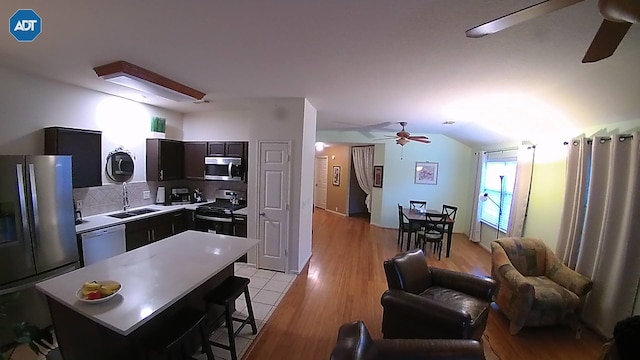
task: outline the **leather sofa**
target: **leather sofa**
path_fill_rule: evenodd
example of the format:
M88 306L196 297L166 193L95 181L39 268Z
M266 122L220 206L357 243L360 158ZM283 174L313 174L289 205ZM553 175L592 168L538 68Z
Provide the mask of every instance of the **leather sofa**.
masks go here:
M485 360L482 346L478 341L472 340L421 339L385 339L373 340L362 320L351 323L344 324L340 327L337 342L331 354L330 360L415 360L419 359L430 360L456 359L461 360Z
M572 270L560 262L553 252L540 240L528 238L503 238L492 243L492 275L499 285L494 301L510 321L510 334L515 335L525 326L543 326L566 322L578 327L578 313L587 294L592 289L592 280Z
M384 339L402 338L409 339L471 339L480 340L486 326L493 294L496 288L496 282L490 278L477 276L428 266L423 251L418 249L399 254L383 263L389 289L382 295L383 317L382 330Z

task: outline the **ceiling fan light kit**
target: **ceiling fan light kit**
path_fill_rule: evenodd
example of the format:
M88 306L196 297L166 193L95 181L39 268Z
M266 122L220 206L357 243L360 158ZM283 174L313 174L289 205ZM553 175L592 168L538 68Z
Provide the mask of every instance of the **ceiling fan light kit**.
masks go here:
M192 88L167 78L161 75L125 61L118 61L93 68L97 76L107 81L138 90L142 92L155 95L178 102L196 101L204 99L205 93Z
M611 56L616 50L632 24L640 22L640 0L599 0L598 5L603 21L583 59L583 63L595 62ZM477 38L494 33L529 20L578 3L585 0L547 0L501 17L470 29L466 31L466 37Z

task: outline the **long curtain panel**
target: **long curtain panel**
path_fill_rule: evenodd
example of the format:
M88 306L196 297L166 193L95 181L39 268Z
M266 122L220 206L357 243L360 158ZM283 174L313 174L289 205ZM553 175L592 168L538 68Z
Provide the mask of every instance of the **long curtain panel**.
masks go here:
M473 197L472 214L469 235L470 241L479 243L481 240L481 211L479 197L480 199L481 191L484 187L483 181L484 177L484 170L487 159L487 154L483 151L479 151L475 153L476 159L476 171L474 192Z
M640 132L635 132L632 137L613 135L609 137L596 137L592 139L591 150L587 167L577 166L568 169L576 172L570 177L574 187L579 190L580 184L586 181L586 207L583 197L576 198L572 212L565 209L561 227L567 234L580 233L579 241L565 242L564 246L570 254L575 254L575 270L593 279L594 286L587 298L582 313L583 319L603 335L610 336L617 321L625 318L633 313L634 302L637 296L637 286L640 276L640 243L637 239L640 232L640 177ZM573 225L572 222L579 222L580 212L584 212L581 224ZM566 230L568 225L577 231ZM579 155L572 160L581 160ZM588 150L582 154L588 156ZM567 259L573 260L571 255Z
M507 232L507 237L521 237L523 233L528 207L529 203L529 199L535 154L535 146L521 146L518 152L515 179Z
M583 138L575 140L568 144L565 191L561 225L558 237L556 251L557 256L570 268L575 269L583 228L585 212L589 165L591 157L592 146L590 139L583 137Z
M360 187L367 195L365 199L365 204L369 212L371 212L371 194L373 187L373 180L374 150L374 146L366 146L362 147L352 147L352 156L356 178Z

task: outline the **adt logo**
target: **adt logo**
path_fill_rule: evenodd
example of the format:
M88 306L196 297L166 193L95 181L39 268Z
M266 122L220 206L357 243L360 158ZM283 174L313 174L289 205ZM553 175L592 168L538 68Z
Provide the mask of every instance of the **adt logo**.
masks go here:
M13 14L9 21L9 32L20 42L32 42L42 31L42 25L40 16L30 9L20 9Z

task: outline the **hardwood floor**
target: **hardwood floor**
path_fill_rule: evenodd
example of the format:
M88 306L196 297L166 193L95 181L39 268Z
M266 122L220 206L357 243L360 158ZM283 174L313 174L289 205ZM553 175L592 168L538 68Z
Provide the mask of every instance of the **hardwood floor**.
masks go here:
M260 359L328 359L335 343L339 326L344 323L356 320L363 320L374 338L381 338L382 307L380 303L380 296L387 288L382 262L399 252L396 244L397 230L383 229L371 225L363 219L343 217L316 209L313 220L313 255L309 264L297 278L286 295L244 357L249 360ZM573 331L567 327L554 327L525 329L516 336L509 335L507 319L494 307L490 314L483 340L487 359L549 360L556 359L597 359L603 342L588 330L584 331L581 340L576 340ZM429 265L485 276L490 274L490 254L478 245L470 242L464 234L454 234L450 258L443 257L441 261L429 251Z

